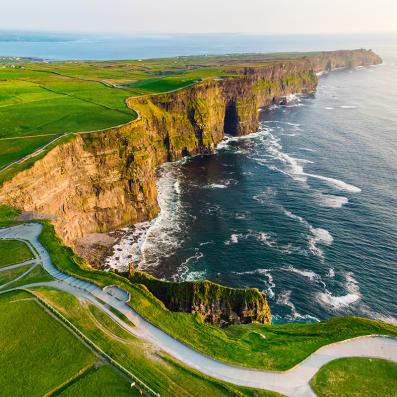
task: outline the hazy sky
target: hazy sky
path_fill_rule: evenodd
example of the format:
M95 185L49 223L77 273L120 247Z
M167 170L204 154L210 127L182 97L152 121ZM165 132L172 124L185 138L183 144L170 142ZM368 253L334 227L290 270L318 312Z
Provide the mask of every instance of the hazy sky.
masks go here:
M236 32L259 33L286 33L381 32L397 30L397 0L11 0L0 0L0 29L17 29L36 30L113 32L118 33L151 32Z

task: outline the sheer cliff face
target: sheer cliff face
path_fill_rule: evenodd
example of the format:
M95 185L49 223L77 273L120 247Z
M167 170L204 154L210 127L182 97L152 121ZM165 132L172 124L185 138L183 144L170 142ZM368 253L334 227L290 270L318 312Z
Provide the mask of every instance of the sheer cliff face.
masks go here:
M141 116L139 120L117 128L112 128L103 132L79 135L70 142L58 146L27 170L19 174L0 188L0 201L26 211L32 211L47 214L53 217L56 231L65 242L73 247L75 240L89 233L104 232L155 217L158 212L155 170L162 163L179 159L184 156L212 152L225 134L242 135L256 131L258 124L258 108L270 105L280 97L293 93L314 91L318 82L314 72L345 66L354 66L380 63L379 58L371 52L358 51L353 52L323 53L311 58L272 63L266 66L235 70L239 77L207 80L184 90L155 96L129 99L129 106L137 110Z

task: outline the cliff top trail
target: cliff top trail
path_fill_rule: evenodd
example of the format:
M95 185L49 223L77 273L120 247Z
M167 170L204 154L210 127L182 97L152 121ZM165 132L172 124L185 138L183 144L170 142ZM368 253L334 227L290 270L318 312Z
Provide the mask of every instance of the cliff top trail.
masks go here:
M68 140L67 133L74 132L99 130L126 123L137 117L136 113L126 105L126 101L129 97L168 92L180 89L206 79L244 76L252 69L270 67L276 63L291 62L301 62L307 59L313 60L323 57L325 53L254 54L211 56L181 57L149 60L88 62L80 61L57 62L33 61L28 59L12 60L2 63L0 70L0 118L2 122L0 126L0 171L8 170L14 164L38 155L46 149ZM5 176L2 171L0 183ZM7 171L12 175L18 171ZM334 52L342 55L346 52Z
M200 353L175 339L145 320L125 302L116 298L94 284L79 279L59 271L53 264L49 254L39 240L39 236L42 230L42 225L32 223L6 228L0 230L0 239L23 239L29 242L38 254L38 258L48 273L55 277L57 281L31 285L44 285L65 291L90 302L105 312L128 332L148 341L185 364L211 377L237 385L269 390L293 397L310 397L315 396L309 384L310 380L323 365L338 358L349 357L372 357L381 358L397 362L397 340L390 338L378 336L370 336L352 339L324 346L297 365L288 371L282 372L263 371L239 367L220 362ZM135 325L132 327L108 309L116 309Z

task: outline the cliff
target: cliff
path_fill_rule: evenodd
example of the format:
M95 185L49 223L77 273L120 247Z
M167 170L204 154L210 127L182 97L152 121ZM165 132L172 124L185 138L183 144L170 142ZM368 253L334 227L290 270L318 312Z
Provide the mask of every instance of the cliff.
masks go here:
M131 272L129 278L132 282L141 284L146 286L151 293L164 303L167 308L173 311L192 312L200 314L204 321L219 325L240 324L255 322L266 323L271 323L271 313L265 297L258 289L235 289L222 286L206 280L202 281L175 283L175 282L161 281L151 276L141 272Z

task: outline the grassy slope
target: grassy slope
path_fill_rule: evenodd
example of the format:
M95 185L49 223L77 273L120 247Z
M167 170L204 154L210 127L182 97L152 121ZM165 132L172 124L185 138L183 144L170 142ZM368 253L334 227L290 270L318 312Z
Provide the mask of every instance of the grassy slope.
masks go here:
M91 269L79 258L74 255L71 249L62 246L53 229L49 224L44 223L44 230L39 239L50 253L54 264L59 268L69 273L94 282L101 286L117 283L130 292L131 296L130 304L134 309L148 320L160 328L201 352L220 360L245 366L277 370L285 370L295 365L323 345L361 335L378 334L397 336L397 327L382 322L354 317L336 318L318 323L310 324L264 325L254 324L243 326L235 326L220 328L202 322L200 317L192 314L171 312L159 301L142 286L130 284L127 280L114 274Z
M96 356L81 343L57 321L48 314L34 300L20 300L32 298L28 293L21 292L0 295L0 349L1 353L0 368L0 385L1 395L8 396L41 396L72 377L80 370L96 361Z
M23 242L16 240L0 240L0 267L2 267L16 264L33 259L33 255L28 246Z
M379 396L386 397L397 397L397 364L384 360L379 359L357 358L348 358L333 361L321 368L311 381L311 386L319 397L375 397Z
M67 293L53 289L41 287L33 290L58 310L86 335L105 351L151 387L163 396L200 396L207 395L215 397L220 396L248 396L267 397L276 396L279 394L257 390L237 387L213 380L183 366L148 343L134 337L122 328L103 312L93 305L83 305L73 296Z

